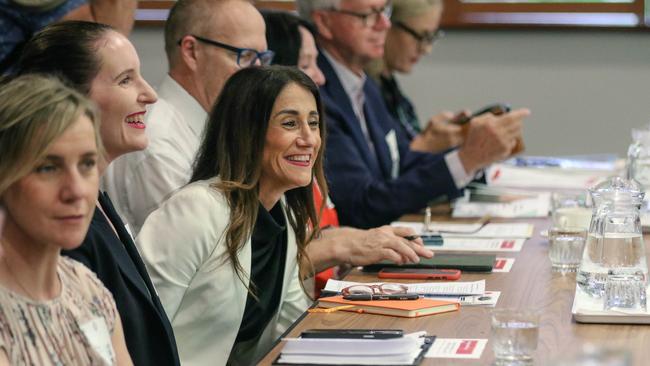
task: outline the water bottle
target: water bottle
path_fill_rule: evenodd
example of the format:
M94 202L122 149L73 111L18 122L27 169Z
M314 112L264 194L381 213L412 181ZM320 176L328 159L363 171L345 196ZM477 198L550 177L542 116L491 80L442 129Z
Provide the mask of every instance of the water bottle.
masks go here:
M608 271L612 270L641 271L646 279L648 273L641 227L639 209L645 194L637 182L619 177L614 177L600 184L589 190L594 204L593 213L581 263L576 278L579 289L596 298L602 298Z

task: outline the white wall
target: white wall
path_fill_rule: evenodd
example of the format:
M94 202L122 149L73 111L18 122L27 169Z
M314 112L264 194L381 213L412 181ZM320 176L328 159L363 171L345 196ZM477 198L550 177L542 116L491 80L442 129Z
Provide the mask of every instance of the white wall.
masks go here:
M477 109L486 104L497 101L509 102L513 107L526 106L534 113L526 122L525 133L527 153L548 155L579 154L606 152L624 155L630 142L630 129L650 122L650 94L647 87L650 83L650 34L645 32L572 31L511 31L448 31L446 37L434 47L433 53L422 60L411 75L402 77L402 86L412 98L422 119L442 109L458 110L462 108ZM156 86L165 73L167 65L163 52L162 28L136 28L131 37L141 57L145 78Z

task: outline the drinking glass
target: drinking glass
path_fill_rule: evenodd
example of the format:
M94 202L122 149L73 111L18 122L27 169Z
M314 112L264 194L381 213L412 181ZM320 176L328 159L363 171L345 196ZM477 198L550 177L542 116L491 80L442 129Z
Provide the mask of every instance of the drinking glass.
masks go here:
M589 229L592 213L592 208L587 205L586 192L554 192L552 195L552 222L555 227L581 227L585 229Z
M607 278L605 283L604 302L604 310L620 310L646 312L647 306L646 280L642 271L633 271L617 269L608 271Z
M582 257L587 234L586 229L579 227L564 227L560 228L554 227L549 230L549 257L553 271L564 274L570 272L576 272L580 264Z
M533 360L533 355L537 347L538 340L539 316L537 312L530 310L506 309L496 309L491 311L492 345L497 365L508 364L532 364Z

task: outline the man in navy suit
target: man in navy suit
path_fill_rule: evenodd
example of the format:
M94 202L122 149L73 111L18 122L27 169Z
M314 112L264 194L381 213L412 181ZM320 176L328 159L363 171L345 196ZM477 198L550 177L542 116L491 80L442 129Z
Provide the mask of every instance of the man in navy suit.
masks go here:
M459 148L440 154L421 153L410 150L407 138L390 115L374 82L367 78L363 70L370 61L383 57L385 35L390 26L390 3L385 0L297 0L300 15L313 21L319 31L318 41L321 53L317 62L327 80L320 90L326 107L328 132L325 165L332 198L337 207L342 224L364 228L386 224L407 213L415 212L426 206L429 201L445 196L448 200L457 197L481 168L509 156L521 135L521 120L530 113L527 109L519 109L499 117L489 114L472 119L465 143Z

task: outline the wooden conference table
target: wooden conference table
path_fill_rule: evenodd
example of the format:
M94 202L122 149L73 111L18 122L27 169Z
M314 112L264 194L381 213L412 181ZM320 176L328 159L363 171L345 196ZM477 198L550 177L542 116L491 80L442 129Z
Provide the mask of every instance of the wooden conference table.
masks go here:
M535 224L534 236L524 244L522 251L513 253L500 253L499 256L516 258L512 270L506 273L476 274L463 273L460 281L473 281L486 278L486 290L502 291L496 308L527 308L540 310L539 342L535 357L535 365L554 365L559 358L574 354L587 343L600 347L620 348L629 351L633 365L650 365L650 325L619 325L579 324L573 320L571 310L575 288L575 273L564 276L552 272L548 254L548 241L538 234L549 225L549 219L533 219L524 221ZM298 337L303 330L314 328L393 328L404 329L405 333L423 330L442 338L484 338L489 340L480 360L446 359L425 359L422 365L490 365L494 360L491 341L489 308L475 307L462 307L459 311L412 319L340 311L326 314L310 313L297 322L286 337ZM364 282L378 282L376 275L353 271L345 280ZM262 360L260 364L269 365L276 359L282 347L281 341ZM647 254L650 237L646 234L645 239Z

